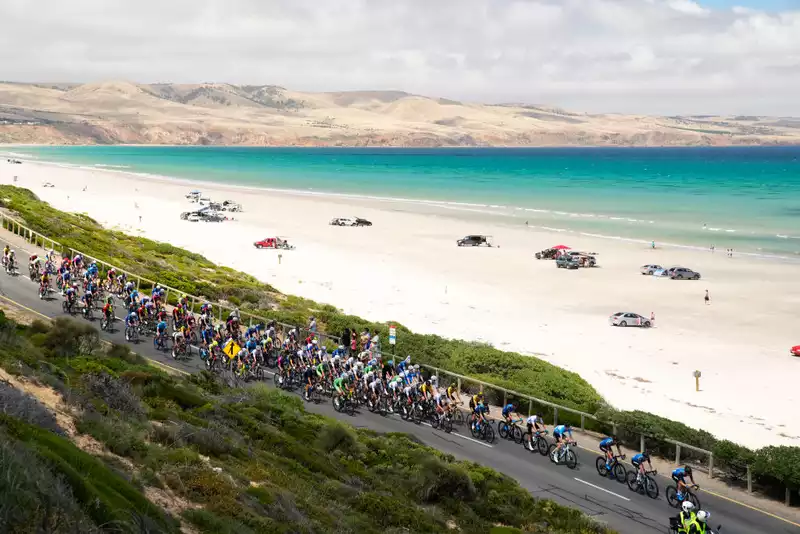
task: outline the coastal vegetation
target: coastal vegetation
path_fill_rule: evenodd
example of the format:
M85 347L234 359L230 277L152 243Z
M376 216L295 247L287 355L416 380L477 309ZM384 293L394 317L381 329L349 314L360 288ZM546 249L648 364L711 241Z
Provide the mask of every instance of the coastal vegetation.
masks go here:
M603 424L586 419L586 428L608 433L615 427L619 438L632 448L638 449L640 434L648 434L647 449L670 459L674 457L675 447L662 440L671 439L712 451L715 456L715 465L731 481L742 482L749 464L756 484L782 498L783 487L800 488L800 448L771 446L755 451L715 437L706 431L695 429L681 423L641 411L627 412L616 410L606 404L596 390L577 374L564 370L535 357L499 350L484 344L417 334L397 323L396 354L411 354L415 361L440 368L596 416ZM333 306L283 294L249 275L227 268L217 266L201 256L166 244L105 229L87 216L64 213L39 200L30 191L9 186L0 186L0 202L36 231L57 240L65 247L79 250L103 261L189 294L239 307L243 311L294 325L305 326L311 316L316 317L320 330L338 336L346 329L361 331L367 328L385 340L388 336L388 323L377 323L343 313ZM580 416L560 411L559 422L580 423ZM552 409L532 402L531 408L544 414L546 420L552 421ZM462 388L477 391L478 383L463 380ZM683 458L693 459L693 453L684 451ZM528 409L524 401L521 411ZM498 403L503 399L490 399Z
M173 533L183 531L224 533L353 532L446 532L485 533L500 525L509 528L497 532L564 533L611 533L576 510L534 498L509 477L473 463L460 461L420 444L405 434L382 435L305 412L300 398L261 386L229 390L208 373L178 378L166 374L123 346L103 346L93 326L67 318L25 326L10 320L0 311L0 472L0 522L7 533Z

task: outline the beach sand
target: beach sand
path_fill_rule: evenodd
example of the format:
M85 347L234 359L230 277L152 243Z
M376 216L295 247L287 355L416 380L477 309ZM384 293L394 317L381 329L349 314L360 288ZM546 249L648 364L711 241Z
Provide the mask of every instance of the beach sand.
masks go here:
M490 343L498 348L532 354L584 376L614 407L649 411L749 446L773 444L800 445L800 420L793 411L800 397L796 383L800 360L787 355L790 346L800 343L796 312L800 299L799 264L741 256L727 257L724 243L717 242L717 253L679 248L650 249L650 245L526 227L523 220L505 219L468 209L404 202L198 184L116 172L31 163L12 165L0 160L0 182L28 188L60 210L86 213L107 227L169 243L204 255L214 262L247 272L284 292L310 298L375 321L397 321L418 332ZM195 186L217 201L229 199L242 203L245 212L233 214L236 220L216 224L178 220L180 212L198 208L183 197ZM598 269L558 270L552 261L535 261L535 251L562 243L578 250L598 252ZM704 275L701 281L676 281L639 275L639 266L650 263L690 266ZM621 310L657 317L653 329L609 327L608 316ZM291 251L255 250L254 241L273 235L284 236L298 248ZM496 248L457 248L456 239L472 233L492 235ZM329 227L331 217L362 216L375 224L367 228ZM695 392L694 370L702 371L701 392ZM706 289L712 298L709 306L703 302ZM41 187L48 180L55 188Z

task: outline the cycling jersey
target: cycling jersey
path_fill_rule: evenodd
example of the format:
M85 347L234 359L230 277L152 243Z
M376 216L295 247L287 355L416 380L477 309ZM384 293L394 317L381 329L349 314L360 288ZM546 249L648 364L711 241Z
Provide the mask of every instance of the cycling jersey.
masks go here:
M505 417L509 416L514 410L514 405L510 403L503 407L502 411L502 415Z
M127 315L125 320L126 326L134 326L138 321L138 316L135 312L131 312L131 313Z
M572 437L572 432L571 428L568 428L564 425L559 425L553 429L553 437L558 439L565 436L567 433L571 439Z
M158 333L162 334L166 332L167 327L167 323L166 322L162 320L157 325L157 329Z
M447 397L453 400L455 400L455 395L457 391L457 387L453 385L449 385L446 391Z
M684 467L681 467L674 470L673 469L672 476L674 479L683 481L687 475Z
M643 463L645 462L649 462L650 460L649 455L642 453L638 453L631 458L631 461L634 466L637 467Z
M527 418L526 423L528 425L538 425L540 422L543 426L545 424L544 423L542 419L536 415L532 415Z
M610 449L616 442L613 438L607 437L609 438L605 438L599 443L599 447L601 451L606 451Z

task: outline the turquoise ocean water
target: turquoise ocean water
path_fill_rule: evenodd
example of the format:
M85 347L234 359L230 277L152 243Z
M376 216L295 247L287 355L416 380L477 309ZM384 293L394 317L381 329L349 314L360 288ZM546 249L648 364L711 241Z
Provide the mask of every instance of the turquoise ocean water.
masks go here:
M596 235L708 248L713 243L718 249L733 248L740 252L800 258L800 147L686 148L496 148L420 149L161 147L93 146L89 147L15 147L6 151L46 161L246 186L396 198L447 203L448 208L505 217L513 223L577 231Z

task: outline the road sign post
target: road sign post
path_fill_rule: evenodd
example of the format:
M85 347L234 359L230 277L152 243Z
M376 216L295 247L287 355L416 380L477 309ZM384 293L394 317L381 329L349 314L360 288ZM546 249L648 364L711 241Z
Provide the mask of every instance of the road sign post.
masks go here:
M698 370L697 369L694 373L694 375L696 382L696 391L698 392L700 391L699 380L701 376L701 372Z

